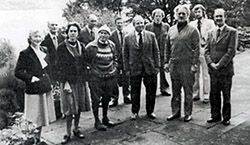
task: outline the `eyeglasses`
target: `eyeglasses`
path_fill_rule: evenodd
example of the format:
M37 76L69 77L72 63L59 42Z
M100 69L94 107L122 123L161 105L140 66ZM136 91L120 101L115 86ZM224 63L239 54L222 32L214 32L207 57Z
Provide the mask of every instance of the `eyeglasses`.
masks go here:
M70 32L77 32L77 30L70 30Z
M98 22L96 20L92 20L89 22Z
M58 24L49 24L52 26L58 26Z

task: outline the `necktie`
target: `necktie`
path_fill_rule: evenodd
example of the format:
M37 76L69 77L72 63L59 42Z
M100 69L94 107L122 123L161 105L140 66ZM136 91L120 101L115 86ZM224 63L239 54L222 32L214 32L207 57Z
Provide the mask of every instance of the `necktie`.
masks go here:
M90 34L93 41L95 39L95 35L93 31L91 29Z
M55 47L56 51L57 50L58 44L57 38L58 37L54 36L53 36L52 40L53 38L53 43Z
M120 36L120 42L122 43L120 43L122 47L123 43L123 35L121 31L119 32Z
M143 47L142 34L143 33L139 32L139 48L142 49Z
M217 34L217 41L220 35L221 31L222 30L218 29Z
M197 27L199 31L200 33L201 31L201 21L199 19L197 23Z

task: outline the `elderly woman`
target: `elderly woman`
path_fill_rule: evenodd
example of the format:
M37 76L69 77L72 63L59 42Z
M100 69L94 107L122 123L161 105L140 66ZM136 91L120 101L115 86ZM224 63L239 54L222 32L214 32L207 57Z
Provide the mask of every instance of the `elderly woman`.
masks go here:
M77 40L78 35L80 31L80 27L78 23L72 22L67 25L66 31L67 37L58 47L57 57L58 79L60 83L61 93L62 113L66 115L67 125L67 135L65 135L62 142L63 144L67 143L70 139L71 133L72 120L74 119L74 128L73 132L74 136L80 138L84 138L84 136L79 129L79 125L80 113L86 111L90 111L90 103L86 85L86 69L85 61L86 63L85 52L85 46Z
M42 42L43 38L39 30L32 30L29 34L28 41L29 45L27 49L21 51L19 56L15 70L15 76L20 79L24 81L26 84L25 101L24 112L26 119L31 121L37 125L38 129L37 140L39 143L41 134L42 126L47 126L51 122L56 120L55 115L54 105L53 98L51 92L51 86L50 81L47 74L48 67L48 58L46 53L46 48L40 46L41 42Z
M105 131L107 126L111 127L115 125L114 123L110 121L107 115L109 102L111 98L113 89L116 87L117 62L117 55L114 43L113 42L109 40L109 38L111 34L109 27L108 28L105 24L104 26L100 27L98 31L98 38L91 42L86 46L88 65L90 70L90 74L89 85L91 93L92 105L93 114L95 119L95 127L96 129L101 131ZM102 124L100 120L99 121L98 109L100 101L102 102L103 115Z

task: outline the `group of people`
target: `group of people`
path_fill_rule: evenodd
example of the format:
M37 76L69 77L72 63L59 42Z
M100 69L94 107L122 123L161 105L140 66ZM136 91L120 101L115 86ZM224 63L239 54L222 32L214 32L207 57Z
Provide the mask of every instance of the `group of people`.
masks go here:
M145 86L146 96L146 114L148 118L155 119L156 115L154 111L157 87L157 75L160 74L160 89L161 95L170 96L169 90L170 86L166 78L166 72L170 72L172 95L171 106L173 114L166 119L170 121L181 117L181 90L183 87L184 93L184 121L189 122L192 118L193 100L196 101L203 97L203 102L206 103L210 102L211 108L211 118L206 122L211 123L223 120L224 125L230 125L231 111L230 94L234 72L233 67L233 59L237 45L237 31L225 23L226 16L224 9L220 8L214 11L214 21L210 20L206 18L205 8L199 4L193 8L196 20L189 22L190 10L186 5L178 5L174 10L175 14L176 24L171 27L162 21L166 14L160 9L155 9L152 13L153 22L146 24L142 16L137 15L133 18L132 23L134 27L133 31L127 34L123 27L123 21L121 17L117 17L115 20L116 29L111 32L110 28L106 25L96 28L98 17L92 14L89 17L89 22L82 30L78 22L71 22L67 25L65 38L58 34L57 29L57 23L53 22L48 22L49 31L48 35L43 39L41 34L38 30L30 31L28 40L29 44L28 48L20 52L15 71L15 76L26 83L25 102L25 111L26 118L37 124L39 131L37 139L40 140L41 131L43 126L47 125L56 120L51 89L46 86L47 82L51 83L52 87L59 82L61 97L61 111L66 117L66 134L63 138L62 143L67 143L71 137L72 120L74 123L73 135L79 138L84 138L84 134L79 129L80 114L85 111L89 111L91 106L95 121L94 126L97 130L104 131L108 128L117 125L108 118L108 108L117 106L119 97L119 86L122 86L122 92L124 103L128 104L132 103L131 113L132 111L131 120L135 120L139 117L141 88L142 81ZM102 109L102 120L99 119L99 112L100 102ZM223 108L221 114L221 91L223 95Z

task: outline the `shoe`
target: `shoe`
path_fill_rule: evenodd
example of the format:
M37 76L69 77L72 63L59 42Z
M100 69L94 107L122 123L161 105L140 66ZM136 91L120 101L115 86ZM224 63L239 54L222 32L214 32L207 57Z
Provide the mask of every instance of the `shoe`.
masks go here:
M118 100L113 100L111 104L109 106L110 108L115 107L118 105Z
M63 137L62 143L61 141L61 144L65 144L69 142L70 140L70 136L66 135Z
M192 99L194 100L192 101L199 101L201 99L197 97L196 97Z
M106 131L107 129L106 128L102 123L98 122L99 123L95 123L95 128L100 131Z
M73 132L74 136L75 136L81 139L85 138L84 134L80 131L78 130L79 131L74 131L73 129Z
M131 120L137 120L135 119L139 117L138 113L133 113L131 116Z
M102 121L103 125L110 127L112 127L116 126L116 124L108 119L103 119Z
M221 121L221 119L219 118L212 118L208 120L207 119L207 123L213 123Z
M125 98L124 96L124 103L127 104L131 104L132 103L130 98L126 96Z
M202 102L203 104L207 104L209 101L209 99L205 98Z
M174 114L176 115L172 115L168 117L167 118L168 121L172 121L173 120L181 117L181 115L179 114Z
M192 120L192 117L190 115L186 115L184 118L184 122L188 122Z
M230 121L228 120L224 120L223 119L222 124L226 126L230 125Z
M149 113L151 114L147 114L147 117L151 119L155 119L156 117L155 113Z
M166 91L162 91L161 94L163 96L171 96L171 94Z

